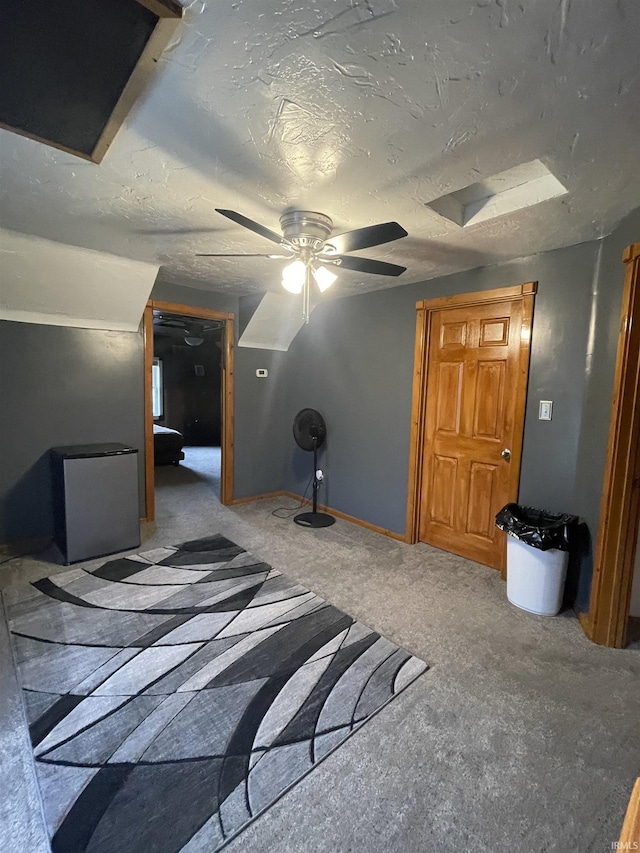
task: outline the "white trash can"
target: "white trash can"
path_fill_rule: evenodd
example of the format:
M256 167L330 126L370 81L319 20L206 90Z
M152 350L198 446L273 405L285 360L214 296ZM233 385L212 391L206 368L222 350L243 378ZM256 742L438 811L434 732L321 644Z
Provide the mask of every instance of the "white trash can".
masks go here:
M508 535L507 540L507 599L516 606L531 613L544 616L556 616L561 609L567 570L569 552L556 549L539 550Z

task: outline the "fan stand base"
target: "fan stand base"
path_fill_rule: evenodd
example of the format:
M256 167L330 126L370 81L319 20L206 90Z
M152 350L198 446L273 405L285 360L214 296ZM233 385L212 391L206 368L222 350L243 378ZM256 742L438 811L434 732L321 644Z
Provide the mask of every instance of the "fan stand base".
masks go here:
M325 513L319 512L308 512L296 515L293 520L297 524L304 527L315 528L321 528L330 526L335 523L335 518Z

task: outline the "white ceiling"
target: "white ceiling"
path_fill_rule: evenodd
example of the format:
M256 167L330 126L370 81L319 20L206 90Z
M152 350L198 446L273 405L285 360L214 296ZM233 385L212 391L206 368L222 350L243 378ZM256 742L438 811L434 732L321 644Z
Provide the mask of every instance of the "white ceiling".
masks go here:
M276 231L282 210L294 205L331 215L337 232L394 219L410 233L406 239L361 253L409 267L399 279L341 271L336 296L394 286L598 238L640 203L640 4L635 0L320 0L312 4L287 0L236 0L232 3L193 0L159 65L158 75L126 121L100 167L0 129L0 225L13 230L160 265L159 280L239 294L279 287L279 263L261 258L216 260L193 257L196 252L269 252L273 245L215 213L214 207L235 209ZM527 209L463 229L424 206L436 198L533 159L540 159L568 189L568 194Z

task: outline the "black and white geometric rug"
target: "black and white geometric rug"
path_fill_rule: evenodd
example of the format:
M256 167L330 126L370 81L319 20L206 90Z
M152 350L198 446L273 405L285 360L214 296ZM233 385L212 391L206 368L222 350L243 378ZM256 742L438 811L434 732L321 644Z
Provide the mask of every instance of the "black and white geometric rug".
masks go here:
M10 626L30 727L37 772L54 853L214 853L425 670L427 665L218 534L209 538L108 561L91 572L76 568L7 593Z

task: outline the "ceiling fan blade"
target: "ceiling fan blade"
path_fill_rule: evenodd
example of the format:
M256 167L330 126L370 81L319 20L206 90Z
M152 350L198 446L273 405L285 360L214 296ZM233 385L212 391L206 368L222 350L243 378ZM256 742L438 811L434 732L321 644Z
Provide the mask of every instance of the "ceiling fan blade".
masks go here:
M333 245L338 253L344 253L379 245L408 236L406 231L397 222L387 222L352 230L330 238L327 243Z
M222 209L216 209L216 211L240 225L264 237L269 240L278 244L283 244L283 237L275 232L235 211Z
M195 257L262 257L276 259L288 259L294 256L290 255L283 255L260 253L196 253Z
M398 265L367 258L341 255L337 256L340 260L340 267L366 273L390 276L398 276L404 272L407 268Z
M154 319L154 326L161 326L165 328L173 328L184 329L185 325L184 321L165 319Z

